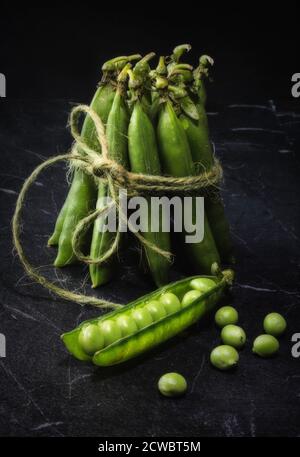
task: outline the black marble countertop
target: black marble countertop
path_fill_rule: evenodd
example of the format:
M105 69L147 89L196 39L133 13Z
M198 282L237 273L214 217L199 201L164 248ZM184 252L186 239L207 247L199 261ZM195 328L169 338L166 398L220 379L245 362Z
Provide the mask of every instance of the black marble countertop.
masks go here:
M219 333L211 319L193 327L189 331L144 357L115 368L101 369L76 361L68 355L59 337L62 332L72 328L84 319L99 313L96 309L62 301L27 278L12 247L11 234L11 220L18 191L24 179L43 159L66 150L72 142L66 127L71 103L64 100L4 100L0 102L0 216L0 333L5 334L7 349L6 358L0 358L0 435L25 436L299 436L300 414L300 360L291 356L291 336L300 331L299 299L299 187L300 115L276 100L254 105L235 104L210 108L210 124L217 155L222 161L225 172L224 198L237 254L236 279L231 302L240 312L240 322L247 332L248 340L236 371L225 373L215 370L209 363L209 351L219 343ZM85 268L78 266L55 272L51 265L56 251L46 247L46 243L66 191L64 167L56 166L39 177L33 187L24 212L23 239L26 252L34 264L40 267L40 271L65 287L91 293ZM263 316L273 310L283 313L288 320L288 331L282 339L279 355L270 361L258 358L251 354L251 342L262 330ZM121 276L96 294L124 303L151 290L152 285L139 269L125 263ZM190 387L186 396L177 400L161 398L155 386L160 375L170 371L180 371L186 378Z

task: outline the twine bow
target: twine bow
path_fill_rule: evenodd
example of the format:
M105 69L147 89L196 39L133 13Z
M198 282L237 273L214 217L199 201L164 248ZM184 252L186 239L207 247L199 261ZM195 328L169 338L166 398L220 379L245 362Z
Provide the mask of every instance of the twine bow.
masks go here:
M196 191L198 195L209 195L215 193L218 189L218 185L222 178L222 169L220 164L216 159L213 168L196 176L183 177L177 178L167 176L147 175L130 172L109 157L109 151L104 126L100 118L94 110L84 105L80 105L71 110L70 121L71 132L75 142L70 153L53 157L40 164L25 181L18 197L12 223L14 245L27 274L43 286L65 299L77 302L83 305L88 304L98 307L116 308L122 305L91 296L79 294L60 288L38 273L37 269L30 264L26 257L20 240L21 228L21 214L27 192L40 173L50 166L60 161L67 160L74 166L82 170L97 179L106 180L112 202L101 209L97 209L86 217L79 221L73 233L72 244L75 256L81 261L88 264L100 264L108 260L117 250L120 239L120 226L121 220L126 222L130 231L138 238L142 245L151 249L169 260L173 259L172 254L161 249L138 233L125 216L119 203L118 188L126 188L128 195L157 194L163 193L192 194ZM96 259L84 255L80 249L80 239L97 217L104 216L114 205L118 214L118 225L113 242L106 252L100 257ZM78 128L80 116L83 112L93 120L97 139L101 147L101 154L88 146L81 136Z

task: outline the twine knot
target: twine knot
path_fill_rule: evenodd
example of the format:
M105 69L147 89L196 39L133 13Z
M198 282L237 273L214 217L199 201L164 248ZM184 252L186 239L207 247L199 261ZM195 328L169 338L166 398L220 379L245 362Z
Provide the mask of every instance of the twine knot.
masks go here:
M100 156L99 158L95 159L93 164L92 165L92 173L95 177L103 179L107 178L107 173L111 174L112 175L116 175L116 173L120 173L120 166L114 161L110 159L103 157Z

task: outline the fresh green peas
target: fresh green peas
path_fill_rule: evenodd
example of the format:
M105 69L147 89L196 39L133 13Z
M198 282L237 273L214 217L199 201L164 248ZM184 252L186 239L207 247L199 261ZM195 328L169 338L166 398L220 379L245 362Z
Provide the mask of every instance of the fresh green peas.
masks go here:
M238 313L234 307L230 306L225 306L221 308L216 312L215 316L215 320L216 324L220 327L223 327L229 324L235 324L238 320Z
M262 357L270 357L277 353L279 349L279 343L277 339L273 336L271 335L263 334L259 336L254 340L252 351L256 354Z
M189 290L184 296L182 300L182 307L185 307L189 305L194 301L199 298L202 294L199 290Z
M132 317L125 315L119 315L121 316L117 317L116 322L117 325L121 331L122 337L135 333L138 329L136 323Z
M209 290L214 287L215 287L215 282L212 280L208 278L193 278L195 279L191 280L190 285L192 288L203 293L207 292Z
M103 348L104 344L104 338L98 326L94 324L90 324L83 326L81 330L78 338L79 344L85 353L89 355L92 355L99 350Z
M281 314L274 312L269 314L265 317L263 324L264 329L266 333L275 336L279 336L286 330L287 324L285 319Z
M160 300L160 302L164 307L167 313L167 314L171 314L179 310L181 307L180 301L176 295L170 292L168 292L161 295Z
M185 379L181 374L177 373L167 373L160 378L158 384L158 388L162 395L169 397L174 397L183 395L186 392L187 388L187 383Z
M235 325L230 324L223 327L223 328L221 332L221 338L224 344L227 345L233 346L235 348L239 349L244 346L244 345L246 341L246 335L244 330L240 327Z
M162 304L157 300L153 300L148 303L147 304L146 306L151 315L153 319L153 321L156 321L166 316L166 311Z
M238 351L237 353L236 349L231 346L227 345L221 345L215 348L214 348L210 355L210 360L212 364L212 365L221 370L227 370L232 368L238 364L239 358Z
M137 308L132 311L132 317L137 325L138 329L141 329L151 324L153 321L152 317L150 313L146 307L142 307L144 308Z
M100 323L99 322L99 327L104 338L105 347L113 343L118 340L122 338L121 330L115 321L111 320L112 319L107 319Z
M143 353L168 340L195 323L215 307L234 277L232 270L225 270L222 277L211 277L217 285L207 292L207 299L204 303L203 296L185 308L180 308L178 312L166 315L160 319L154 320L147 306L153 301L157 312L157 302L166 311L159 298L168 293L178 302L178 297L182 298L190 289L190 283L193 278L185 278L163 287L126 305L122 309L117 309L106 315L102 315L97 319L92 319L83 323L74 329L62 335L62 339L69 352L79 360L85 361L90 360L97 366L112 366L129 360ZM97 324L101 330L101 324L108 320L114 321L117 325L122 336L115 342L97 351L91 356L85 353L79 341L79 337L84 325ZM137 325L138 330L127 335L122 331L121 316L129 317ZM127 324L131 321L125 318Z

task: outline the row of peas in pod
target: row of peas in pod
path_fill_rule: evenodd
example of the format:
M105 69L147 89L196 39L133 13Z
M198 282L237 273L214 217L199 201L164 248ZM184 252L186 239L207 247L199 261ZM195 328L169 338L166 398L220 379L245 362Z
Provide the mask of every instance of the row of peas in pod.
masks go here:
M105 315L82 323L76 328L62 335L62 339L69 352L79 360L88 360L99 366L108 366L118 364L139 355L176 335L195 322L215 307L226 289L233 279L233 273L230 269L214 276L196 276L182 279L176 282L160 288L139 299Z
M155 299L143 302L143 306L135 306L126 313L121 313L110 319L100 320L98 324L92 323L88 323L82 327L78 339L79 344L84 352L88 355L93 355L98 351L108 346L145 328L156 322L173 314L190 305L198 299L207 291L214 287L215 283L212 279L199 277L191 280L189 284L190 288L183 296L181 301L175 293L169 291L163 292Z
M205 83L214 60L205 55L201 57L196 68L187 63L181 61L183 54L190 50L190 45L178 45L168 57L161 56L153 69L150 64L155 55L151 53L143 57L135 55L117 57L105 63L102 68L103 76L90 105L105 125L109 156L128 170L138 174L163 175L174 177L194 176L203 171L210 171L214 164L214 155L209 136L208 124L205 107L206 97ZM215 196L205 198L204 239L197 243L184 243L186 232L182 232L182 241L175 246L171 246L170 234L162 231L162 227L156 232L147 231L140 233L148 242L154 244L162 251L166 251L174 253L185 252L189 257L192 268L199 274L210 274L212 263L229 263L232 259L232 248L228 224L221 199ZM75 263L77 259L73 249L72 241L75 228L79 221L88 216L94 209L102 209L104 198L110 196L107 183L102 180L97 180L80 169L75 169L67 197L57 218L53 234L48 241L49 246L59 246L54 266L61 267ZM109 281L117 270L117 255L111 256L106 262L98 262L111 246L115 235L111 232L102 230L106 216L96 218L90 238L88 230L80 239L80 247L91 259L89 270L92 286L97 287ZM143 245L147 268L157 287L167 284L171 264L168 259L147 245ZM81 135L87 146L101 155L101 148L92 119L87 115L82 126ZM192 204L193 218L196 210L195 197ZM151 213L148 218L148 226L151 227ZM80 147L79 153L84 154ZM122 248L122 235L120 242Z

